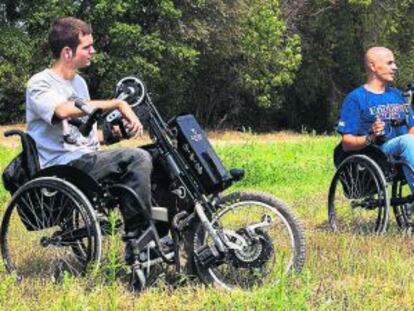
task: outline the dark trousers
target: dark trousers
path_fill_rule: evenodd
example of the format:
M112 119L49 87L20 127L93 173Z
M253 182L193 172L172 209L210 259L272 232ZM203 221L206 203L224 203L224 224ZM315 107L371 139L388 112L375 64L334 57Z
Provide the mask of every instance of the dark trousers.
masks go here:
M151 182L152 160L150 155L147 151L137 148L117 148L89 153L69 163L69 164L86 172L100 182L118 183L131 187L142 200L144 207L138 206L136 201L127 195L122 197L120 207L121 213L124 219L125 229L128 232L133 231L143 226L146 221L142 212L142 207L150 211L151 205Z

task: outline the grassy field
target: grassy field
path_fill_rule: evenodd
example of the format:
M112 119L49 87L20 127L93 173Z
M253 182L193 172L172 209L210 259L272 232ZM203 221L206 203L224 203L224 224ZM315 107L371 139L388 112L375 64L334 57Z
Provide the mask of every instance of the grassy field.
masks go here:
M108 277L88 278L65 278L63 282L56 284L16 283L15 279L0 270L0 310L7 310L412 310L414 303L414 261L413 256L414 244L412 239L395 230L382 236L363 236L331 233L326 227L327 210L326 205L328 187L334 172L331 155L338 137L281 134L273 135L232 134L216 133L211 135L213 143L227 167L243 167L247 172L246 178L229 190L252 189L271 193L287 203L302 220L306 228L307 248L307 259L303 273L289 277L276 284L249 291L227 292L206 287L198 283L172 288L164 284L159 284L138 295L129 292L123 280L112 280ZM17 152L13 145L1 144L0 149L0 170L4 167ZM1 187L0 192L0 212L4 209L9 196Z

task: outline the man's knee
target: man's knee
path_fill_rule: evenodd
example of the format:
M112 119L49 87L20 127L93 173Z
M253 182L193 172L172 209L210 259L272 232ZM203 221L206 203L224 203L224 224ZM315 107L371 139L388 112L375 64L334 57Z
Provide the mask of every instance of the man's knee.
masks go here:
M401 137L400 143L404 153L406 151L410 151L414 152L414 135L410 134L406 134L402 136Z
M152 158L150 154L146 150L139 148L122 148L121 151L122 162L126 162L130 164L131 165L138 165L142 168L149 169L147 170L152 170Z

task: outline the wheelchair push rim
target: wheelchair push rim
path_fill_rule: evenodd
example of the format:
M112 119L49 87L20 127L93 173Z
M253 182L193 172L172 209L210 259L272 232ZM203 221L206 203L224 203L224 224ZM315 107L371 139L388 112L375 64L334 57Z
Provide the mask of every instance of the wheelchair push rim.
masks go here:
M387 182L383 172L377 163L365 155L352 155L344 160L339 166L334 176L330 186L328 198L328 219L331 229L335 232L349 232L362 234L377 233L381 233L385 232L388 222L390 203L390 199L388 191Z
M91 204L84 194L74 185L61 179L53 177L41 177L24 184L14 195L6 210L1 226L0 234L1 252L7 271L15 274L20 281L26 278L36 278L52 280L59 280L66 272L76 275L84 274L87 270L94 271L98 268L101 256L101 234L98 221L96 219L95 212Z

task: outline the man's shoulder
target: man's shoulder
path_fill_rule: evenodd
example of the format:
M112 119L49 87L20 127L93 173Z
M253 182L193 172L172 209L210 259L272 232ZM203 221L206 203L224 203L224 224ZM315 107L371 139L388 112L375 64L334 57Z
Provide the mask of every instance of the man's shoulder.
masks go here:
M344 98L344 103L349 103L354 102L352 103L357 103L365 96L365 92L363 86L361 86L354 89L346 95L345 100Z
M50 77L49 76L48 69L44 69L44 70L39 72L35 74L29 79L27 83L27 87L33 86L39 83L44 83L48 81Z
M364 95L365 94L365 90L363 86L359 86L348 93L347 97L354 98L360 97Z
M402 94L403 94L401 90L395 87L387 87L387 92L400 96L402 96Z
M73 81L76 84L80 84L86 86L87 86L86 80L78 73L74 76Z

